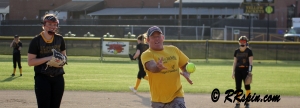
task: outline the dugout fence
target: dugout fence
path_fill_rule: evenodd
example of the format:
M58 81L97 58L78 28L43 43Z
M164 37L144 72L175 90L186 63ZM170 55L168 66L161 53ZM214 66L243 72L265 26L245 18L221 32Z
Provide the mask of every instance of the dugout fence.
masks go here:
M70 56L88 56L99 57L99 61L130 61L128 57L129 52L131 54L135 52L136 44L136 39L120 38L111 38L89 37L64 37L66 41L67 53ZM176 46L184 52L189 58L194 59L202 59L208 61L211 59L233 59L234 50L238 48L238 44L237 41L203 40L165 40L165 45L172 45ZM300 51L299 42L272 42L250 41L250 47L253 51L256 60L279 60L300 61ZM0 36L0 55L11 55L13 50L9 46L12 41L13 37ZM28 47L30 42L33 37L27 37L21 36L21 40L23 44L23 47L21 53L23 55L27 55ZM119 48L114 49L115 45L110 44L120 44L122 51L116 53L115 50L118 49L120 50L120 46L116 46ZM124 50L128 47L128 51Z

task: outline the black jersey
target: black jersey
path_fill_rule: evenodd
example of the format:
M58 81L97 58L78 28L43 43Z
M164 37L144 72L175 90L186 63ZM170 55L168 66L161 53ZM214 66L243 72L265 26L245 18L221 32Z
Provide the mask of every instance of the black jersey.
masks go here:
M13 54L20 54L19 46L20 47L22 47L22 44L20 40L18 43L15 43L14 41L13 46Z
M54 49L60 52L66 50L65 45L65 43L63 37L59 35L54 35L53 40L48 42L45 41L42 36L41 34L34 37L30 43L28 51L28 53L37 55L36 56L36 58L41 58L46 57L54 55L53 54L51 50ZM45 74L50 75L54 74L57 75L57 73L62 74L64 74L64 72L63 68L48 67L45 71L46 66L46 62L42 64L34 67L35 72L37 73L41 73Z
M245 66L249 66L250 62L249 64L249 57L253 56L252 50L248 48L246 48L244 52L241 52L240 49L235 50L234 57L238 58L237 59L237 65L236 63L237 68L239 66L243 66L241 65Z
M148 49L150 47L148 46L150 45L141 43L137 45L136 50L140 50L140 55L138 56L138 60L141 61L141 57L142 53Z

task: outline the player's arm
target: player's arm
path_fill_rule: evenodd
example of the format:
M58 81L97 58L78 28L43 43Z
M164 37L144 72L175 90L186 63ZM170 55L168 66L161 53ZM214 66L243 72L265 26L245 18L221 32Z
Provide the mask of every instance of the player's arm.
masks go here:
M163 66L158 66L156 62L153 60L147 62L146 62L145 66L146 64L146 69L150 71L150 72L157 73L166 68L162 67Z
M52 59L52 56L50 56L42 58L36 58L36 56L37 55L28 53L28 58L27 62L28 60L28 65L31 66L36 66L44 63Z
M235 70L237 59L236 57L233 57L233 61L232 72L232 76L230 76L234 79Z
M65 56L65 57L67 61L67 57L66 50L64 50L60 52L61 54ZM66 62L66 64L67 64L67 63Z
M190 78L190 74L191 73L187 72L186 67L187 63L183 66L179 68L183 71L180 73L180 74L185 77L187 81L191 84L193 84L193 82Z
M137 49L134 56L133 55L133 59L135 59L140 55L140 51L141 50Z
M13 40L10 45L10 47L13 47L14 41L15 40Z
M192 85L193 83L191 79L190 78L190 73L188 73L186 69L186 65L188 64L189 58L180 50L176 47L174 47L176 53L178 54L179 58L179 64L178 65L179 67L182 71L180 74L184 76L187 81Z
M253 56L250 56L249 59L249 68L248 72L252 72L253 64Z
M61 44L60 48L61 52L59 52L65 56L67 56L66 51L65 40L63 38Z
M179 64L178 64L180 68L182 71L183 72L188 74L189 76L189 74L186 69L186 65L188 64L189 58L180 50L176 47L174 47L176 53L178 54L179 58Z
M235 69L237 61L237 59L238 58L234 57L232 70L232 74L235 74Z
M157 73L164 69L166 69L166 68L163 64L163 60L162 62L163 58L161 58L157 61L159 62L155 62L154 60L151 60L145 63L145 65L146 69L150 71L150 72Z
M248 53L249 57L248 56L249 62L249 70L247 71L252 72L253 64L253 54L251 49Z
M67 56L66 51L67 50L62 50L64 51L59 52L65 56Z
M18 50L21 50L22 48L22 43L19 42L20 45L19 46Z
M38 46L36 42L38 41L37 38L35 38L30 42L29 46L28 51L27 57L28 55L27 62L28 60L28 65L31 66L36 66L44 63L52 59L52 56L45 57L41 58L36 58L39 51Z
M183 71L181 72L187 72L186 67L186 65L189 63L187 63L181 67L179 68Z
M253 56L252 56L250 57L249 58L249 65L253 65Z

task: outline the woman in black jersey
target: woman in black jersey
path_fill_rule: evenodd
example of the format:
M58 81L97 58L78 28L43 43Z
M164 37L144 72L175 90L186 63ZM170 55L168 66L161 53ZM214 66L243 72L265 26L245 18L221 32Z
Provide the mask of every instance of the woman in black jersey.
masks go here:
M133 60L134 59L138 58L138 62L139 70L137 75L137 79L136 82L135 87L129 87L131 91L132 90L135 94L136 93L142 78L146 80L148 80L148 76L147 76L141 61L141 57L142 53L148 49L149 47L149 45L145 43L145 36L142 34L138 36L137 39L138 45L137 43L135 55L133 56Z
M243 80L245 83L245 80L248 74L252 74L252 67L253 55L252 51L248 46L248 40L246 36L241 36L239 39L239 48L235 50L234 55L234 60L233 67L232 78L235 79L236 89L237 91L241 90L242 82ZM251 93L250 86L251 85L244 85L246 90L246 96L247 96ZM236 108L239 108L240 106L240 102L237 102L236 104ZM250 108L248 107L250 106L248 102L245 103L246 108Z
M10 45L11 48L12 46L13 50L13 72L11 76L15 76L16 68L16 66L17 64L20 72L20 76L22 76L22 72L21 59L21 55L22 41L21 43L20 39L18 35L16 35L15 34L14 39Z
M46 62L50 60L51 60L52 56L53 53L52 53L51 49L54 49L60 52L64 55L66 56L66 51L65 42L62 36L56 33L58 29L58 26L59 22L56 16L52 14L47 14L43 17L42 26L43 30L41 33L34 37L30 43L28 51L28 65L30 66L34 66L34 70L35 74L34 78L35 82L35 87L34 85L37 102L38 108L59 108L60 106L64 91L65 84L63 74L65 73L63 67L59 68L54 67L50 67L46 68Z

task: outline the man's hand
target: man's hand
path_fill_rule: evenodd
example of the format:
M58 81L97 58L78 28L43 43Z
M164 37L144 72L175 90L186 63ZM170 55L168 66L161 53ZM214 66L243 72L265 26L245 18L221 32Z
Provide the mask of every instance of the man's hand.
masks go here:
M161 57L156 64L157 67L160 71L164 69L168 69L163 65L163 57Z
M192 85L193 83L191 79L190 78L190 73L186 72L181 72L180 74L184 76L188 82Z

